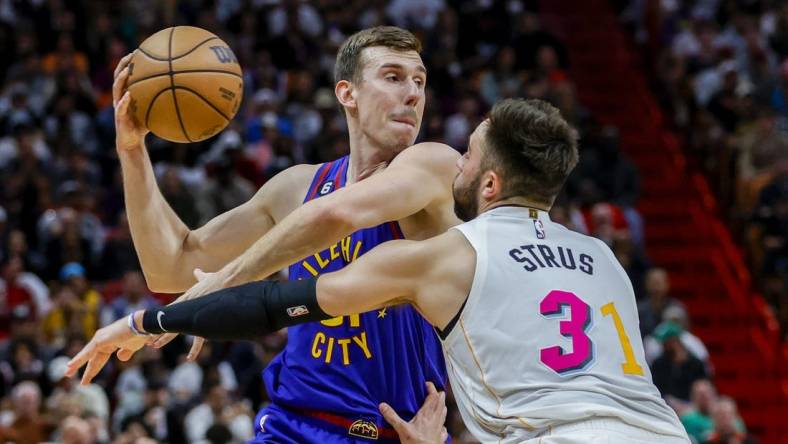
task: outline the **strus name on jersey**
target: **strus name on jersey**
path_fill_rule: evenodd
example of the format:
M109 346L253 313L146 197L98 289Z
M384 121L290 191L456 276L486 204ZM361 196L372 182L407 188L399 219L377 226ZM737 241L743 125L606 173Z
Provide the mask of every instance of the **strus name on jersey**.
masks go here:
M509 255L513 260L522 265L522 268L529 272L535 271L539 269L550 268L560 268L570 270L578 270L592 276L594 271L593 267L594 259L589 254L575 252L571 248L560 246L556 246L552 247L544 244L528 244L513 248L509 251Z

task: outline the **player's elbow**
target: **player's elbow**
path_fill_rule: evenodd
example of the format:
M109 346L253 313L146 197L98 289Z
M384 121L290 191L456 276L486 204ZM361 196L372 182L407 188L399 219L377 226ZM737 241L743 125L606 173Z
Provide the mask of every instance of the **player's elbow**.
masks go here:
M153 292L167 294L184 292L190 288L194 281L194 279L189 280L183 279L175 272L170 273L166 272L154 271L142 267L143 274L145 278L148 288Z
M142 271L150 290L157 293L178 293L188 290L195 282L193 275L192 258L186 255L191 254L196 254L195 240L192 231L185 233L181 241L171 243L171 248L161 248L155 256L144 258L149 260L141 260Z
M363 227L358 227L358 213L351 208L347 206L331 205L327 203L320 206L317 216L317 227L323 227L323 229L349 234Z

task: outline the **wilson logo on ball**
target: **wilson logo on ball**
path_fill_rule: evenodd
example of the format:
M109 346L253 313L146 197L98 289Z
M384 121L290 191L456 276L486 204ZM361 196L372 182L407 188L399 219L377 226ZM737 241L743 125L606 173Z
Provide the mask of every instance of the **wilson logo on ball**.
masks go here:
M218 46L211 46L210 48L214 53L219 61L219 62L224 63L237 63L237 59L233 53L228 47Z

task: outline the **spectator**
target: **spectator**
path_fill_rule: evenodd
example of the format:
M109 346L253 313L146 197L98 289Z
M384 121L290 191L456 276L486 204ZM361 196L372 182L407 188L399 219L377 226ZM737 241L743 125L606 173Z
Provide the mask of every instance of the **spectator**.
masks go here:
M674 409L679 409L685 406L690 397L690 388L697 379L705 379L707 375L703 363L691 354L682 343L680 339L682 328L674 322L669 321L661 324L654 331L655 337L662 343L664 352L654 362L651 367L653 380L662 395Z
M122 211L118 217L117 227L109 232L108 238L103 250L102 257L100 264L100 275L107 280L114 280L122 277L127 272L140 269L139 260L135 251L128 222L125 211Z
M90 284L85 275L85 270L80 263L72 262L63 266L60 271L61 287L56 293L54 301L54 307L45 320L43 329L52 338L62 338L70 334L77 334L87 338L91 337L98 327L101 296Z
M682 328L679 338L684 347L695 357L702 361L706 367L707 373L711 374L711 364L709 360L709 352L701 340L689 331L689 318L685 309L677 305L668 307L664 310L663 317L666 322L674 322ZM653 333L644 337L644 346L647 362L651 365L655 359L662 354L663 350L662 344Z
M758 442L748 435L742 428L738 414L736 404L732 398L726 397L721 397L714 406L712 412L714 426L711 432L704 442L704 444L755 444Z
M125 272L123 280L123 293L102 309L101 316L101 325L105 326L138 310L144 310L153 308L159 305L157 301L151 296L147 288L144 277L140 271L134 270Z
M30 381L35 383L40 387L46 386L44 371L44 364L40 352L39 347L34 338L30 337L16 337L10 343L7 352L7 357L0 364L0 375L3 392L7 391L7 388L14 386L24 381Z
M647 272L645 281L646 299L642 301L638 304L638 312L640 323L641 335L644 337L654 331L657 325L663 321L663 313L668 307L675 306L683 307L681 303L675 299L669 296L670 288L669 277L666 270L659 268L653 268Z
M716 390L710 381L705 379L699 379L692 384L691 393L691 404L688 409L680 415L680 419L688 434L695 442L700 443L704 442L713 429L712 410L718 401Z
M18 257L14 257L0 263L0 312L0 339L7 337L10 332L10 324L12 316L18 319L28 318L35 321L39 314L46 311L49 303L46 289L35 276L25 276L23 260Z
M231 432L234 440L247 440L252 437L253 429L251 411L239 403L231 402L225 389L219 384L207 386L205 393L205 402L192 409L185 418L185 428L190 442L199 442L206 439L206 433L213 424L224 424Z
M110 410L109 400L102 387L94 383L83 385L71 378L65 377L66 368L69 358L64 356L58 356L51 361L47 369L47 374L50 382L54 385L54 389L46 401L46 407L57 423L61 423L69 417L92 417L96 418L93 425L87 423L93 430L92 434L105 440L109 436L107 426L109 420Z
M51 427L40 414L41 400L41 393L36 382L24 381L15 386L11 394L13 405L13 411L0 415L0 438L4 442L13 442L19 444L37 444L47 440Z

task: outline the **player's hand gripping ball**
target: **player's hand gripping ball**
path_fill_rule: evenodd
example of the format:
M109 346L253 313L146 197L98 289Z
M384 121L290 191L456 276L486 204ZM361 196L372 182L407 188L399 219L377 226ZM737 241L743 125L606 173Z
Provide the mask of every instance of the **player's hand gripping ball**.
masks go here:
M134 53L130 61L127 88L131 95L130 112L136 122L163 139L181 143L202 141L213 136L226 127L238 111L242 99L243 85L242 70L234 54L227 44L215 35L201 28L186 26L178 26L162 30L147 38Z

